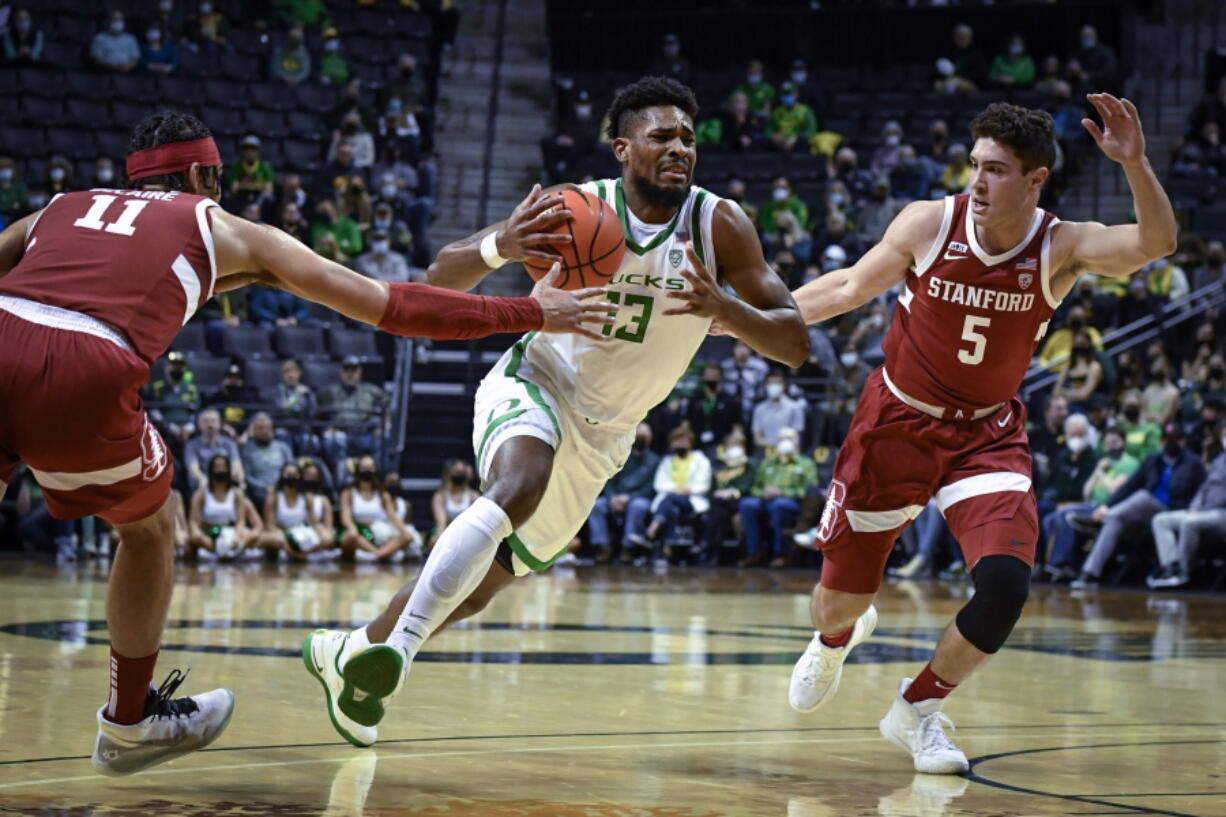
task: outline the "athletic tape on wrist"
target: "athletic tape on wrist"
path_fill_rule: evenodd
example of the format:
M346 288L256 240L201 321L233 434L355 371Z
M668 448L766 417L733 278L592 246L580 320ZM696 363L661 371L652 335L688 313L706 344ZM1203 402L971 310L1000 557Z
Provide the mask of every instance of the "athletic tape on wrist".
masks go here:
M480 246L480 251L484 262L492 269L497 269L507 264L507 260L499 255L497 247L497 230L487 234L482 240Z

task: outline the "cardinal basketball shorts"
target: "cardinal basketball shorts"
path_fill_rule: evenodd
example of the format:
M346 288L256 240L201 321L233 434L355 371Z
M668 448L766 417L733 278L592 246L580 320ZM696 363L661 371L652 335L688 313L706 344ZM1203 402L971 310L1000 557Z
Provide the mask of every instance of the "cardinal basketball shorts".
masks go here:
M1022 402L1015 398L981 419L969 421L942 421L906 404L891 392L879 368L867 379L845 443L840 449L818 532L817 543L824 555L821 586L850 593L873 593L879 588L886 561L900 532L913 521L933 497L960 545L968 571L986 555L1010 555L1033 566L1038 534L1037 507L1031 483L1031 460Z
M50 514L63 520L95 515L116 524L138 521L156 512L168 497L174 467L162 438L147 419L139 393L149 374L148 365L130 351L124 338L108 326L82 314L0 295L0 397L0 481L9 483L18 464L24 461L42 489Z
M484 379L476 393L473 442L478 473L483 482L487 480L495 454L506 441L519 436L535 437L554 449L555 455L549 484L534 515L508 538L511 568L517 577L545 569L567 552L568 545L581 530L607 481L621 469L630 454L636 429L598 424L578 415L536 378L532 369L512 347Z

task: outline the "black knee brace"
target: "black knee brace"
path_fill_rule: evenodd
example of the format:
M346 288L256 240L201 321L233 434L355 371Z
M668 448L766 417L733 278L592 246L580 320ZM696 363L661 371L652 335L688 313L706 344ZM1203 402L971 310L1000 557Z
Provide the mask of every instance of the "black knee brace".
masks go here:
M981 651L990 654L996 653L1008 638L1020 615L1028 596L1031 568L1024 562L1012 556L990 555L981 558L972 571L975 588L975 595L959 612L956 618L957 628L966 640Z

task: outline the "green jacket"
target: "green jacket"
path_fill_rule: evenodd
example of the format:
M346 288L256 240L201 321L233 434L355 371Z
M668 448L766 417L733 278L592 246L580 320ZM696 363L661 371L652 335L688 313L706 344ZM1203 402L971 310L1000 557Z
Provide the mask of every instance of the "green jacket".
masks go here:
M621 470L609 480L603 492L605 496L624 494L634 497L653 498L655 494L653 485L655 473L659 464L660 456L648 449L640 453L632 452Z
M1143 421L1134 426L1122 421L1119 426L1125 437L1126 453L1141 461L1152 454L1157 453L1161 448L1161 430L1156 424Z
M777 223L776 218L779 213L786 211L792 212L803 229L808 229L809 213L807 206L800 198L794 194L782 202L772 200L763 205L759 211L758 216L759 226L764 234L769 235L777 232Z
M752 86L747 82L740 84L735 90L747 94L750 110L757 111L765 111L775 99L776 92L773 86L764 81Z
M809 485L814 484L818 481L816 466L811 458L797 454L785 461L777 456L767 457L759 466L753 482L752 493L760 496L768 486L776 489L783 495L802 500Z
M338 53L325 53L319 59L320 64L319 73L321 78L329 80L334 85L342 85L348 80L350 73L346 58Z
M311 239L313 247L318 251L320 239L326 234L331 234L335 237L338 247L346 256L355 257L362 252L363 244L361 233L356 223L350 219L341 216L335 223L329 224L322 222L314 224L311 229Z
M1026 55L1015 59L1003 53L995 57L990 70L990 79L997 79L1003 77L1011 77L1015 86L1027 86L1034 82L1036 74L1034 63L1030 56Z
M712 491L732 489L737 490L741 496L749 495L753 489L758 467L754 461L748 460L737 466L730 466L718 457L712 461L713 481Z
M782 106L775 108L771 115L767 128L768 134L772 136L796 136L806 141L816 133L818 128L816 118L811 108L803 103L796 102L791 108Z
M1124 453L1120 458L1109 466L1104 475L1108 478L1114 478L1120 476L1130 477L1140 468L1140 461L1128 453ZM1107 505L1113 492L1096 484L1089 495L1089 500L1097 505Z

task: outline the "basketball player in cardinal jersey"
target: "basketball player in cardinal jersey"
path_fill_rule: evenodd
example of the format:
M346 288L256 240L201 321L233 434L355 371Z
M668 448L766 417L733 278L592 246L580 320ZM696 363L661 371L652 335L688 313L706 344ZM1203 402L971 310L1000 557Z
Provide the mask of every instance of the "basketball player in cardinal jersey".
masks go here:
M0 232L0 435L0 496L18 463L24 460L42 488L51 514L63 519L95 514L115 525L120 541L111 570L106 610L111 641L110 697L97 716L99 729L92 761L105 774L128 774L209 744L227 726L235 697L225 688L189 697L173 697L184 676L176 670L155 693L150 686L173 585L173 503L169 501L172 466L162 439L146 418L139 393L155 360L165 352L180 328L213 293L257 280L328 306L345 315L399 334L459 338L535 329L593 334L586 324L605 325L611 304L586 300L601 290L565 292L546 285L525 299L491 299L420 285L378 283L322 258L281 231L237 218L219 209L221 160L209 132L195 117L169 113L150 116L134 129L126 168L133 190L98 189L58 195L44 208Z
M1175 250L1177 228L1172 208L1145 156L1141 124L1134 104L1103 93L1087 97L1105 123L1082 120L1104 154L1122 166L1132 191L1137 224L1065 223L1036 206L1056 156L1052 120L1048 113L994 103L973 119L970 192L908 205L891 224L882 241L850 268L827 274L793 293L808 324L818 323L852 310L901 283L905 285L884 345L886 361L866 382L846 440L839 453L817 539L825 557L820 582L812 594L811 613L817 632L793 671L789 694L793 708L811 712L834 696L848 652L871 634L878 617L872 603L895 539L933 497L961 545L976 592L941 636L932 660L914 680L906 679L880 727L884 737L912 754L918 772L965 773L968 761L943 732L942 700L1005 643L1027 599L1038 529L1023 405L1015 395L1054 310L1084 272L1121 278Z

